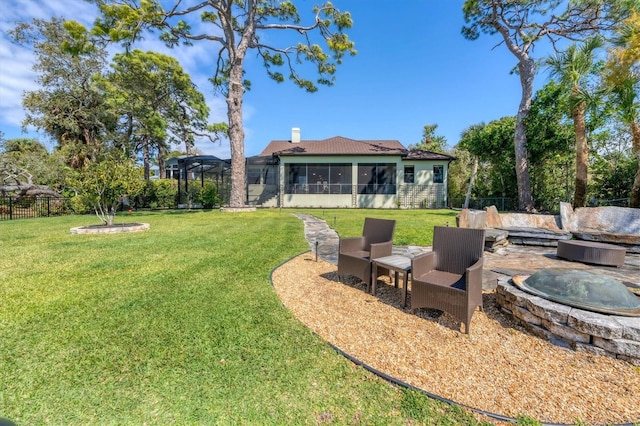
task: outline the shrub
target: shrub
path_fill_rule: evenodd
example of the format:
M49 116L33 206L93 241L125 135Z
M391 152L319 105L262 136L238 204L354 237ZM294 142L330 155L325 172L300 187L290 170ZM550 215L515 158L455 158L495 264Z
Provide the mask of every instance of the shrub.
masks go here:
M70 204L72 211L78 214L85 214L90 213L92 209L90 201L82 195L76 195L70 199Z
M213 182L205 182L205 186L201 190L198 195L197 200L193 201L200 203L204 208L209 209L214 207L220 205L220 199L217 188Z
M136 202L141 207L148 207L153 209L160 208L172 208L175 206L177 194L177 181L168 179L162 179L156 180L147 181L143 192Z

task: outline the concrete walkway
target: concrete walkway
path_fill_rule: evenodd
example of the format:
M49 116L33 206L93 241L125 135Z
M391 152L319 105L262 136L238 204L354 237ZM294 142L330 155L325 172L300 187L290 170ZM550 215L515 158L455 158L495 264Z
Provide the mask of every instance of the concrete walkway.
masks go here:
M496 288L497 280L500 276L529 275L539 269L554 267L576 269L586 269L591 272L610 276L633 287L640 288L640 254L626 253L624 266L618 268L594 265L587 265L577 262L570 262L556 257L556 247L526 246L510 244L497 250L493 253L485 252L485 259L483 288L488 290ZM304 222L304 233L312 252L317 254L319 258L329 263L337 265L339 236L324 220L311 215L303 214L294 214ZM430 251L432 247L404 246L393 246L393 254L405 254L409 248L412 253L423 251Z

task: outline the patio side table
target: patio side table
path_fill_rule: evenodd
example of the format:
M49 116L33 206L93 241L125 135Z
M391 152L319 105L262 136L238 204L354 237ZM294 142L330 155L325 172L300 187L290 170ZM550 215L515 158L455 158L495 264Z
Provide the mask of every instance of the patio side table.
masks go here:
M406 305L406 303L408 284L408 276L411 272L411 258L403 255L393 255L372 259L372 281L371 294L375 295L377 280L377 268L379 267L389 269L390 271L394 271L395 275L394 279L395 287L398 287L399 273L403 274L402 305L403 309Z

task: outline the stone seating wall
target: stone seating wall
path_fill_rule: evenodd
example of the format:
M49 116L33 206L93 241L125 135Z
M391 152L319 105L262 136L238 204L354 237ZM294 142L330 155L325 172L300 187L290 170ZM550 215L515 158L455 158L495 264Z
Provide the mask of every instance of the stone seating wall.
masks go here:
M573 209L569 203L560 203L560 215L552 215L517 213L499 213L495 206L487 207L485 211L463 209L456 219L458 227L483 228L494 231L487 232L488 238L492 235L504 233L508 243L526 245L549 246L556 247L559 240L577 239L615 244L626 248L628 253L640 253L640 209L617 207L588 207ZM487 240L486 248L491 248L493 243Z

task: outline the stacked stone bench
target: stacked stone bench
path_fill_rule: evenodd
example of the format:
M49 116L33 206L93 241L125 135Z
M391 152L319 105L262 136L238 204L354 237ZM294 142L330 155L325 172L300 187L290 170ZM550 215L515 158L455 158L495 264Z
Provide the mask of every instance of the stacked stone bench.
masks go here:
M627 253L640 254L640 209L610 206L606 207L586 207L574 209L567 203L560 203L560 215L517 213L499 213L495 206L488 206L485 211L462 209L456 220L459 227L482 228L506 237L511 244L557 247L559 241L575 239L615 245L626 249ZM487 237L485 249L494 249L508 242L497 239L493 242Z

